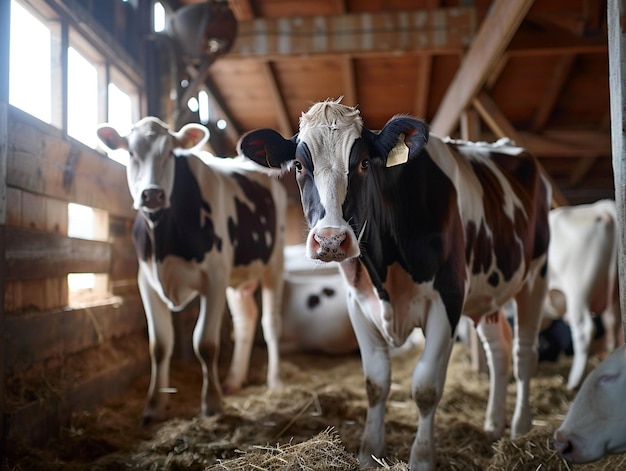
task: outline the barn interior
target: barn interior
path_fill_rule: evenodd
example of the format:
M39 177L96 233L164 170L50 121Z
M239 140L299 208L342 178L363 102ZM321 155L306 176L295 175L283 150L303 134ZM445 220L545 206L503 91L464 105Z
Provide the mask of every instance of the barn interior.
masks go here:
M123 463L130 467L129 449L110 441L79 439L92 428L109 428L126 443L139 443L134 458L152 449L143 440L158 434L158 429L122 435L137 424L149 373L146 321L136 282L137 262L131 239L133 212L123 159L109 158L95 141L95 124L112 121L126 127L146 115L158 116L176 130L189 121L204 124L211 134L205 149L220 157L236 156L239 137L252 129L270 127L289 137L297 132L299 117L312 103L330 98L358 107L368 129L378 130L395 114L410 114L426 120L435 135L490 142L506 136L536 155L552 185L554 206L582 204L616 196L612 161L607 2L598 0L200 0L13 0L0 3L0 245L0 287L4 294L0 323L3 339L0 357L1 469L115 469ZM337 404L326 380L318 393L289 404L290 394L272 396L285 415L263 415L265 423L278 422L280 430L249 439L259 446L308 439L334 423L315 419L319 407L341 412L340 439L351 454L358 450L358 438L349 440L347 429L361 426L364 405L351 407L363 392L360 383L346 393L350 402ZM179 402L171 410L185 419L167 426L185 431L203 426L196 417L200 373L189 341L199 306L194 303L175 317ZM540 452L573 396L557 379L567 375L568 359L542 372L545 388L556 393L538 410L544 428L531 451L547 469L567 469L548 446ZM174 431L164 458L155 465L139 460L131 461L134 469L205 469L222 459L237 457L235 439L218 448L227 433L214 424L213 450L220 449L210 460L198 450L188 454L184 440ZM332 371L336 380L359 368L358 357L340 357L349 367L341 371L332 357L296 354L287 368L289 378L302 382L301 370L315 376ZM288 244L301 244L306 230L293 174L281 178L289 194ZM469 462L447 450L441 469L515 469L494 463L490 444L485 451L470 450L486 459ZM405 443L392 449L395 458L406 461L414 424L414 409L403 409L399 393L392 398L400 416L410 415L410 423L394 422ZM260 372L229 406L240 412L253 396L268 400ZM94 416L106 416L126 405L131 408L114 417L118 424L98 423ZM480 434L480 416L467 432L466 423L454 429L458 434ZM225 421L253 423L260 417L230 414ZM225 321L222 356L228 357L230 334ZM481 376L465 364L458 375L480 380ZM71 457L79 447L91 449L75 464ZM16 12L36 23L15 24ZM76 443L59 457L60 443ZM45 44L33 38L43 25ZM264 353L257 354L258 370L263 370ZM461 406L450 401L447 414ZM297 434L288 427L303 422ZM604 469L590 464L575 469ZM471 394L484 399L484 389ZM459 391L459 404L469 395ZM455 358L468 362L461 352Z

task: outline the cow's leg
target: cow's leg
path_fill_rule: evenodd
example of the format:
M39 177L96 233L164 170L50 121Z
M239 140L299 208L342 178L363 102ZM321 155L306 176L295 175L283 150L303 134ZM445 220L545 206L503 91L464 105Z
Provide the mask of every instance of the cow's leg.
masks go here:
M574 293L570 291L566 294L567 298L567 317L571 329L573 349L574 355L568 378L567 388L571 390L576 388L581 384L585 371L588 360L590 348L595 329L593 322L592 315L586 302L586 293Z
M409 466L411 470L428 471L435 469L436 457L434 439L434 423L435 413L443 392L448 364L454 341L454 336L442 300L438 298L433 301L427 319L424 334L426 338L423 352L418 361L412 375L412 395L417 405L419 413L419 420L417 432L411 448Z
M222 319L226 305L225 286L221 285L219 289L208 289L209 296L200 296L200 311L193 334L193 344L195 353L201 364L203 376L203 383L201 397L201 412L204 417L222 411L222 395L219 381L217 365Z
M174 344L174 333L171 312L167 306L149 285L140 268L138 279L139 288L146 316L148 330L149 348L151 363L151 378L145 407L143 413L142 422L144 426L155 420L163 419L169 396L166 391L169 386L170 363Z
M511 361L511 349L512 335L510 326L502 310L500 310L495 318L491 316L483 316L477 327L478 334L482 342L487 359L490 383L489 396L484 425L484 429L492 440L497 440L503 435L506 424L506 397Z
M227 376L222 385L224 392L228 394L238 391L246 380L248 376L250 356L254 337L256 324L258 317L258 308L253 295L259 283L255 281L239 289L229 288L226 291L227 299L233 322L234 336L234 349L229 371Z
M267 383L268 388L273 389L281 387L280 370L280 351L279 346L282 329L281 308L283 288L284 284L282 269L283 264L282 260L283 254L280 250L279 259L280 257L279 269L269 268L264 274L262 278L262 326L264 338L268 352Z
M533 284L526 283L516 297L518 310L516 317L515 334L513 346L514 375L516 380L517 393L515 410L511 426L511 438L515 438L529 431L531 427L531 414L529 401L530 387L530 381L536 370L538 362L537 342L541 319L542 305L545 297L547 286L546 278L539 273L535 273Z
M372 457L383 458L386 454L384 419L386 403L390 387L390 362L387 344L378 331L366 318L353 293L348 293L348 310L350 318L359 346L366 387L366 391L368 399L368 406L365 426L358 456L361 468L379 465Z

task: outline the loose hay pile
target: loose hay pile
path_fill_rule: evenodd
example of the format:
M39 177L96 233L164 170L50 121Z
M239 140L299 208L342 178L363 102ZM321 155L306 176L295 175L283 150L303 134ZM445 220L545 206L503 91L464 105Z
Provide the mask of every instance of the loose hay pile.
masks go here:
M269 446L255 446L248 452L244 452L240 458L226 460L207 469L211 471L247 471L251 469L270 471L283 470L347 470L358 469L358 462L354 455L348 453L345 449L338 434L331 429L327 429L307 441L295 444Z
M201 372L195 360L175 364L172 369L172 385L179 391L171 397L170 419L145 430L138 428L149 376L142 377L127 394L93 411L76 413L61 437L41 450L11 441L7 447L8 455L2 463L2 471L147 470L235 471L244 470L326 470L349 471L358 469L356 458L362 432L367 403L360 362L357 355L336 358L303 354L284 356L282 364L284 389L268 392L264 385L264 350L256 350L249 387L225 399L224 413L210 418L198 417ZM438 470L470 471L583 470L593 471L626 468L626 457L614 456L593 464L568 467L551 448L551 436L561 421L574 395L566 390L563 381L572 362L566 360L553 364L542 363L531 388L531 403L534 415L533 432L515 441L504 439L492 444L482 430L489 385L488 379L471 370L467 353L463 345L456 345L451 359L445 391L437 413L435 428ZM412 369L421 351L417 348L393 359L392 382L387 409L386 427L388 458L380 463L384 470L407 471L406 463L416 428L417 410L409 395ZM510 382L507 408L511 415L514 405L515 387Z

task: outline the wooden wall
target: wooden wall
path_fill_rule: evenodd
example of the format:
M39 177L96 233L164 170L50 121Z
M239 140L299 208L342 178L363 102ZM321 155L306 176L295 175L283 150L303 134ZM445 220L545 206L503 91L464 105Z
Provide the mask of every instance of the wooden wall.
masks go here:
M132 208L124 167L10 105L7 114L6 170L0 183L1 193L6 193L6 223L2 228L4 235L3 253L4 311L3 353L5 377L5 434L22 436L32 442L45 440L67 421L72 411L91 406L127 388L129 383L140 374L149 372L147 339L145 319L136 283L137 263L130 235L135 212ZM87 240L68 237L68 203L76 203L96 208L103 224L101 240ZM96 273L107 282L96 302L68 308L67 273Z

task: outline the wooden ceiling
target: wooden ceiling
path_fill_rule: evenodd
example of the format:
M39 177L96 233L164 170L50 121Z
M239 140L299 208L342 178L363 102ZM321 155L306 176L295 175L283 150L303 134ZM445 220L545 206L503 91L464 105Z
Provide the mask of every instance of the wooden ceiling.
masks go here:
M506 135L530 149L540 160L554 184L558 204L576 204L614 196L611 150L606 15L606 2L597 0L382 0L228 0L238 22L238 36L230 52L216 60L207 71L206 84L213 98L215 117L223 117L230 125L223 131L214 131L212 146L220 154L233 155L239 135L254 128L273 127L287 137L297 132L299 117L313 102L343 96L343 104L358 105L367 127L379 130L393 114L406 113L423 118L430 124L432 134L490 141ZM182 0L178 6L199 0Z

